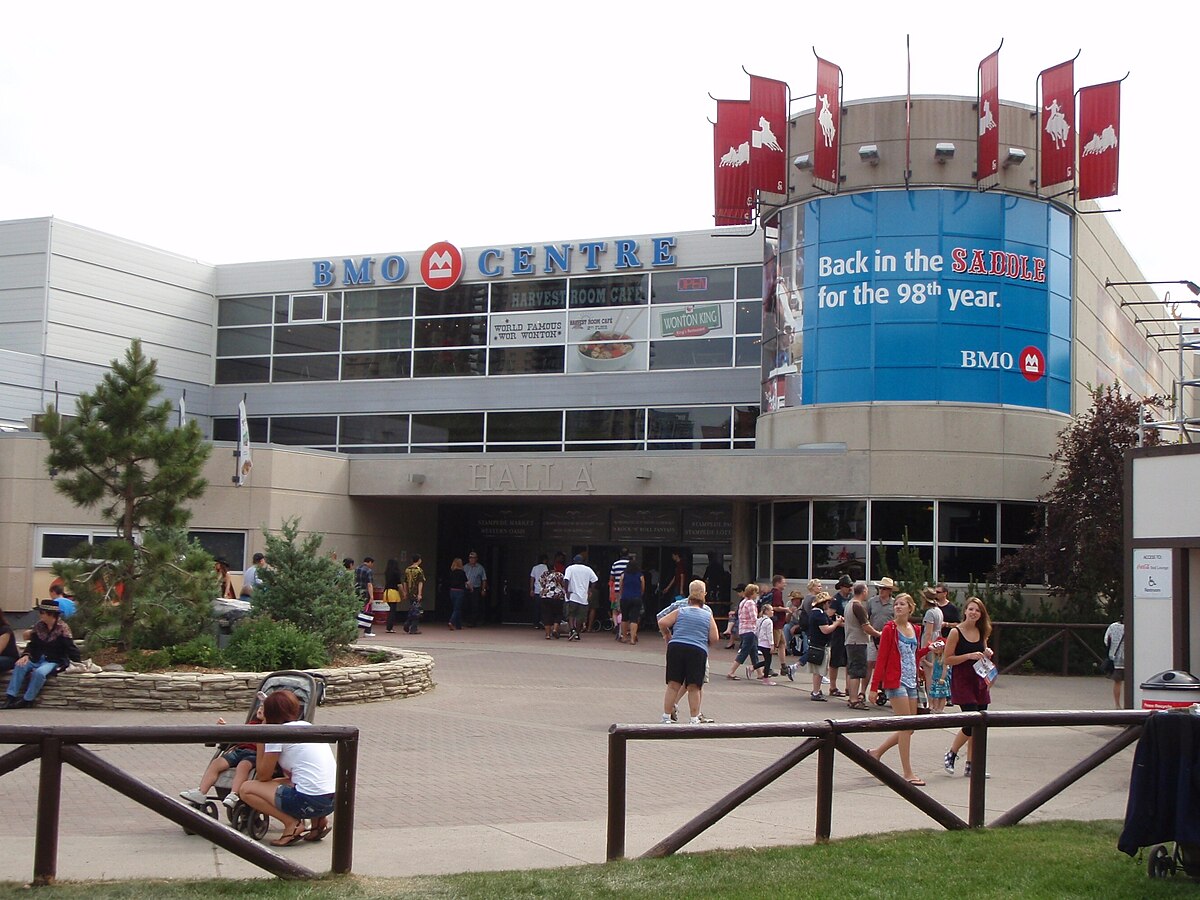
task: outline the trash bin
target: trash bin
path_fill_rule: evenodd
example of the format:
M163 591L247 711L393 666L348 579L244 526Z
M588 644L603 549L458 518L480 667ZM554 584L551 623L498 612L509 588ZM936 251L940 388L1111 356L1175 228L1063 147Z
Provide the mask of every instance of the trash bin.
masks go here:
M1188 707L1200 702L1200 679L1188 672L1179 670L1169 670L1154 675L1140 685L1143 693L1142 710L1165 710Z

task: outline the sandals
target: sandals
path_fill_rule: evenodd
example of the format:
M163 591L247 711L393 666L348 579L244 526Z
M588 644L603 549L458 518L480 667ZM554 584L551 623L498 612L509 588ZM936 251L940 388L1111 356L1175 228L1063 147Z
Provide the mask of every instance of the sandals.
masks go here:
M830 697L841 698L846 698L850 695L840 690L836 689L832 689L829 694Z
M907 783L914 786L926 786L926 782L919 777L914 777L912 778L906 779Z
M741 680L740 676L736 674L727 674L725 677L729 680Z
M868 706L863 700L859 699L847 704L849 709L865 711L869 710Z
M329 826L327 817L320 817L312 821L312 827L303 836L303 840L307 842L315 842L320 841L330 833L331 827Z
M269 842L271 846L280 847L285 847L294 845L304 839L305 833L301 830L301 826L299 823L291 833L286 832L279 838Z

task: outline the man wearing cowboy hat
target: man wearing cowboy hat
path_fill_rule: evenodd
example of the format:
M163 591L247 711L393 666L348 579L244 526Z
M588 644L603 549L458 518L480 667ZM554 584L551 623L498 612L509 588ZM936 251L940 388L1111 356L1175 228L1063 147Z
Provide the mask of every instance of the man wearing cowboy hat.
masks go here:
M868 603L868 615L870 625L877 633L881 633L885 625L894 618L893 611L892 596L895 586L894 581L889 577L884 577L874 583L878 592ZM868 645L867 682L870 685L878 653L879 640L878 636L873 636L871 641Z
M47 600L39 603L35 609L39 615L23 653L15 663L6 693L7 697L2 709L24 708L31 706L49 676L66 668L71 660L79 661L80 656L69 627L63 619L61 609L55 601Z

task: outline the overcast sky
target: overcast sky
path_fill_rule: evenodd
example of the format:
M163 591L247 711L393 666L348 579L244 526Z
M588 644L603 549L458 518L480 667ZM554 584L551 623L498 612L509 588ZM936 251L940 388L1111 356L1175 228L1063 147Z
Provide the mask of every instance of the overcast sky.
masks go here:
M1200 280L1192 219L1200 132L1194 94L1196 49L1185 6L1154 6L1154 14L1138 15L1138 7L1091 3L925 4L667 3L430 3L69 3L48 1L5 5L5 51L0 57L0 220L49 215L212 263L417 250L443 238L465 247L703 229L712 222L710 98L748 96L742 68L790 82L794 96L809 93L816 77L812 46L844 69L845 100L904 94L906 33L911 34L913 93L974 95L977 62L1005 39L1000 61L1001 98L1033 105L1037 72L1083 51L1076 65L1076 87L1131 75L1123 86L1120 195L1104 204L1123 209L1111 219L1149 278Z

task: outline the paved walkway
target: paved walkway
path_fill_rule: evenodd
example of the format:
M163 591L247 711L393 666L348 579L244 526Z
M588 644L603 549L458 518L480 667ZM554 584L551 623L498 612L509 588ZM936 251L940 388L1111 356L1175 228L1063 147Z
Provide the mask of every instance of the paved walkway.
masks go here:
M434 656L436 690L412 699L320 710L319 721L362 728L353 869L363 875L389 876L557 866L604 861L606 821L606 733L612 722L657 722L663 689L663 645L653 632L631 648L601 632L578 643L546 641L530 627L457 631L432 626L419 636L381 634L378 643L424 649ZM59 873L61 879L161 877L257 877L264 873L67 767L64 774ZM794 740L646 742L630 745L627 853L639 854L793 746ZM1110 727L997 730L989 736L989 820L1097 748L1114 734ZM689 845L688 849L811 842L814 836L815 758L806 761ZM860 715L837 703L812 703L800 679L773 687L720 677L733 652L718 648L713 655L714 680L705 690L704 711L720 722L806 721ZM835 774L834 837L936 825L840 755ZM1107 709L1111 686L1098 678L1022 677L1000 678L993 690L994 709ZM1042 808L1030 818L1123 818L1132 753L1130 748ZM0 857L0 881L28 881L32 873L36 764L2 777L8 813L0 822L7 852ZM106 758L169 793L194 786L211 753L203 747L107 747L97 748ZM929 794L966 817L967 781L943 775L940 761L952 734L949 730L916 734L913 744L914 769L927 779ZM208 718L200 714L34 710L0 712L6 722L92 724L194 724ZM328 870L330 842L281 850L316 870ZM693 766L709 773L701 790L689 788ZM894 752L884 759L899 767Z

